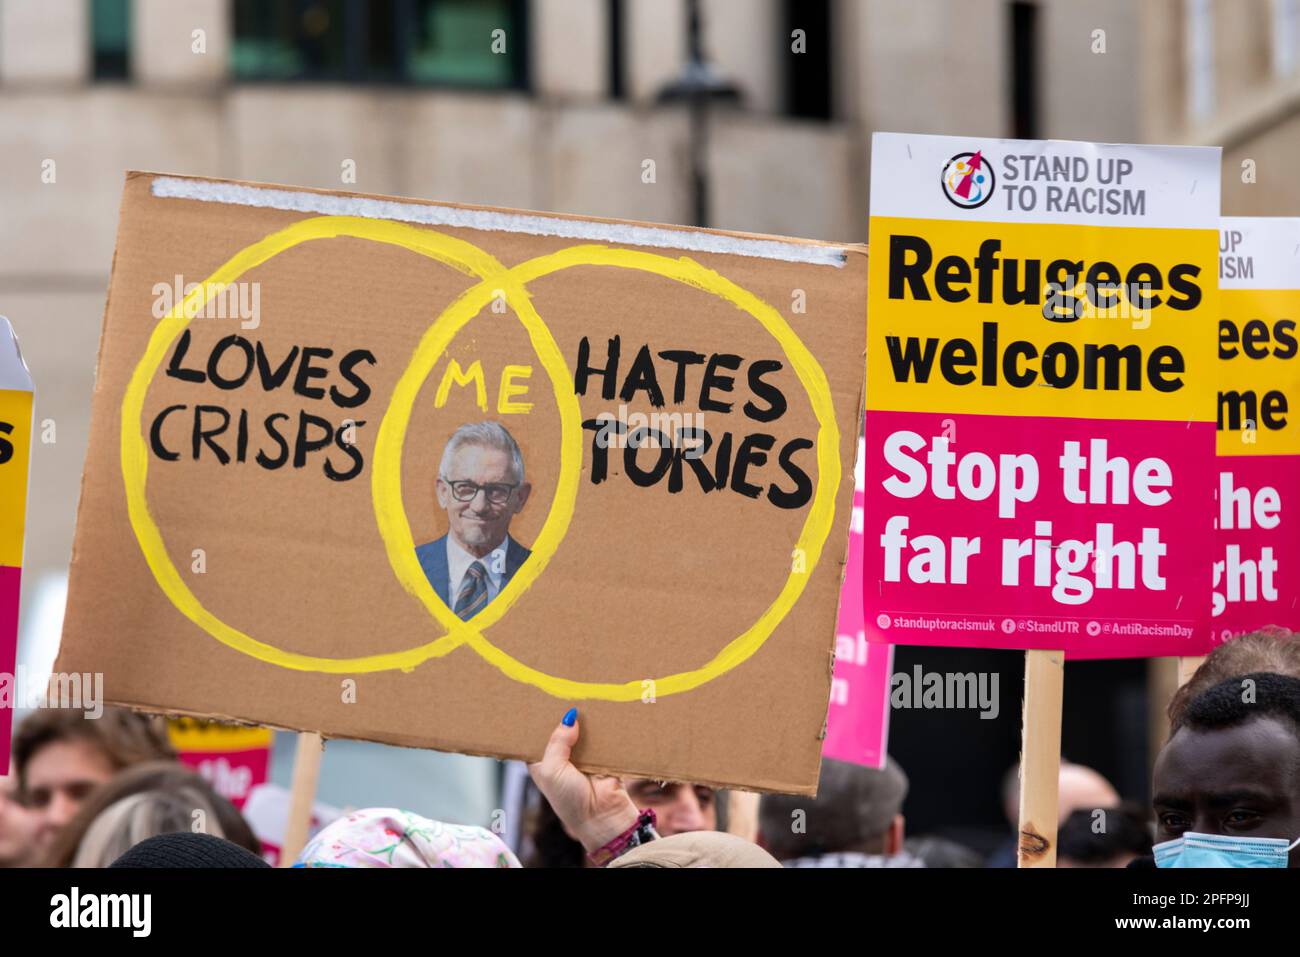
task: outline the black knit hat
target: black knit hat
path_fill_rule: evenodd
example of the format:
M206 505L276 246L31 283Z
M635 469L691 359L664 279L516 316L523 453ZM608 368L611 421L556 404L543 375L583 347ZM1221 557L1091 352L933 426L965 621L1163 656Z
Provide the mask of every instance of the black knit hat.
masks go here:
M113 868L244 868L271 867L266 861L246 849L226 840L202 833L181 832L159 835L146 839L128 850L109 866Z

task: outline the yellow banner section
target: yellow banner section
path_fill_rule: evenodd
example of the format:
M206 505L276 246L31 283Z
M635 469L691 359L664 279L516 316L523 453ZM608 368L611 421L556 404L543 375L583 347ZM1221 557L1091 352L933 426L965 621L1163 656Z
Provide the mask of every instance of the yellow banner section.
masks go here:
M0 390L0 565L17 567L22 565L26 501L29 470L32 412L32 392Z
M1300 290L1258 290L1222 289L1218 345L1218 428L1217 451L1220 456L1300 454L1300 425L1294 405L1300 396L1300 343Z
M217 752L249 750L262 747L270 747L274 733L270 729L258 727L243 727L183 718L168 721L169 740L178 751L195 752Z
M965 222L875 217L871 219L866 404L872 410L945 412L1165 421L1211 421L1214 414L1215 330L1219 317L1216 231Z

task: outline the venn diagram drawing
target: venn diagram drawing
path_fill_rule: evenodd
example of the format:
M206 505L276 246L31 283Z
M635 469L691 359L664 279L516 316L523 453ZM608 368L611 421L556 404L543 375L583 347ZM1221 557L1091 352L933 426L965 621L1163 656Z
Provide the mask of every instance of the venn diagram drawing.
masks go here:
M479 247L460 238L399 222L348 216L319 216L303 219L238 251L159 321L127 385L121 408L120 457L130 524L154 579L175 608L204 632L231 649L273 666L298 671L349 675L393 670L408 671L466 645L506 676L567 700L640 701L650 682L656 697L690 691L732 670L755 654L798 600L811 577L833 525L835 498L841 480L840 435L825 372L779 312L754 294L688 258L592 244L575 245L507 267ZM804 561L795 562L779 593L750 626L699 667L671 674L619 682L578 681L541 672L494 646L486 635L543 573L564 538L574 514L583 456L582 418L569 369L548 327L533 307L527 287L532 281L577 266L597 266L634 270L666 278L727 302L756 320L778 342L809 398L818 425L816 490L794 548ZM201 314L209 288L221 289L279 254L306 242L347 237L399 247L438 261L478 281L437 314L396 385L378 429L372 463L371 487L374 515L393 572L406 591L428 611L436 638L403 650L346 658L316 657L275 647L217 617L204 606L171 560L147 500L148 449L141 423L146 394L158 369L193 315ZM530 557L492 602L469 622L460 620L433 590L420 567L401 491L401 460L405 436L419 390L459 331L502 293L524 329L552 384L561 426L560 469L555 493Z

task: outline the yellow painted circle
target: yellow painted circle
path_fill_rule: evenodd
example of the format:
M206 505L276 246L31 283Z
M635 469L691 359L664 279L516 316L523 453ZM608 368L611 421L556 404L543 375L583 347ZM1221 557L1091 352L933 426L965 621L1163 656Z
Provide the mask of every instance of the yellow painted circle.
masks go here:
M640 700L649 690L656 698L693 689L731 670L754 654L796 602L815 567L832 524L835 492L840 481L839 438L829 387L822 369L778 312L756 296L687 258L674 259L646 252L594 246L577 246L521 263L506 273L507 293L531 336L541 321L526 300L525 286L533 280L574 266L591 265L634 269L665 277L719 297L758 320L780 344L811 401L820 428L816 440L818 475L813 501L796 545L806 559L800 570L792 570L778 596L753 625L702 667L673 675L615 683L576 681L544 673L515 659L488 641L481 632L500 618L545 568L558 543L537 538L539 546L497 597L473 619L474 627L458 620L428 582L415 555L415 545L401 498L401 449L416 395L457 330L486 304L492 293L488 280L467 293L434 322L400 379L380 428L373 461L373 487L377 520L393 569L401 582L450 633L445 638L461 640L509 677L565 699ZM580 413L576 397L557 389L562 425L560 483L548 522L563 508L562 526L567 529L576 497L566 485L577 480L581 460ZM532 344L553 380L570 381L562 354L541 351L536 335Z
M161 320L132 376L122 404L121 458L130 522L155 580L179 611L210 635L240 653L288 669L340 674L411 668L466 644L509 677L565 699L640 700L648 690L657 697L693 689L734 668L756 652L799 598L819 559L833 520L835 493L840 480L839 433L824 371L778 312L750 292L690 260L598 246L576 246L505 269L495 258L463 240L398 223L349 217L319 217L303 220L240 251ZM810 399L819 426L816 441L818 472L813 501L796 545L804 559L801 571L792 571L778 596L753 625L700 668L662 677L618 683L582 682L549 675L525 665L491 644L481 632L500 619L544 570L566 532L574 511L582 458L581 415L562 354L529 300L526 285L533 280L580 264L634 269L662 276L715 295L755 318L778 341ZM480 279L443 311L425 333L395 389L378 431L372 469L372 494L377 522L390 563L400 582L447 631L437 639L411 649L352 658L326 658L288 652L252 638L209 613L190 590L171 561L146 503L147 449L140 423L147 388L172 343L203 304L207 287L236 281L245 271L306 240L347 236L402 246ZM419 565L401 494L401 451L416 395L456 333L503 289L552 382L561 419L561 471L551 509L526 562L492 603L469 622L460 621L436 594Z
M161 534L149 510L146 490L148 451L140 421L148 387L171 346L193 316L202 311L208 289L237 281L245 272L302 243L318 239L352 237L395 245L432 258L473 277L500 275L506 270L496 259L474 245L449 236L399 223L341 216L323 216L302 220L249 246L232 257L159 321L129 382L123 400L120 427L120 456L130 524L156 582L175 607L198 627L232 649L262 661L292 670L340 674L353 674L394 669L409 670L429 658L440 656L456 646L444 637L408 650L349 658L331 658L293 653L262 642L224 622L205 608L191 590L168 556Z

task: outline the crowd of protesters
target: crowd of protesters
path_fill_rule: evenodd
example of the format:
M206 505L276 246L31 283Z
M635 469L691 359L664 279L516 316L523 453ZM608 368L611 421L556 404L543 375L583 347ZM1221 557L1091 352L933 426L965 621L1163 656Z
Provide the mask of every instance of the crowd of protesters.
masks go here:
M519 856L488 828L432 820L394 807L348 812L316 833L296 858L295 867L520 867L625 867L1015 867L1016 770L1007 775L1004 798L1012 831L1006 845L989 857L940 838L908 839L902 810L909 786L905 771L890 759L881 770L824 760L816 798L764 794L759 802L756 835L729 832L727 793L703 785L584 774L569 758L581 732L577 708L567 711L529 772L538 793ZM1150 807L1125 802L1105 778L1085 766L1061 764L1057 864L1063 867L1300 867L1300 650L1300 635L1266 629L1219 645L1169 703L1169 737L1155 759ZM178 763L161 719L109 707L97 721L79 711L41 710L25 718L14 736L11 775L0 779L0 867L266 867L258 840L239 812L204 779Z

